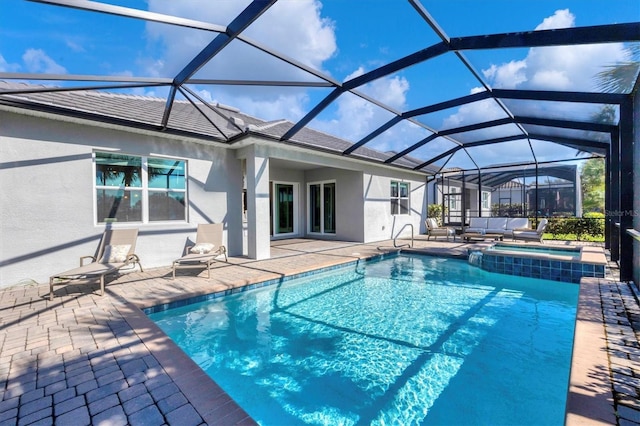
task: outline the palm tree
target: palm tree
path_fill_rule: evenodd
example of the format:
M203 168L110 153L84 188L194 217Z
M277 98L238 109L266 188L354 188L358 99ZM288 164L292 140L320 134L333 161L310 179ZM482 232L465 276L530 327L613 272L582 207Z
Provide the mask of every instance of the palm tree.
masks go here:
M635 43L625 48L629 60L606 66L604 70L595 75L597 88L605 92L614 93L629 93L633 88L640 70L640 44Z

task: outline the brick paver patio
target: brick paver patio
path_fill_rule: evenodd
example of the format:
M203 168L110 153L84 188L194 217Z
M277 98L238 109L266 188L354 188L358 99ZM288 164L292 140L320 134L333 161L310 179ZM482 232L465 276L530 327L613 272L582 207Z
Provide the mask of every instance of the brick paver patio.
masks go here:
M0 289L0 425L59 424L151 425L254 424L253 420L238 406L146 317L139 309L193 296L237 288L252 283L369 257L394 249L391 241L373 244L304 240L273 242L272 259L259 261L237 258L218 264L210 280L196 275L197 271L179 271L176 280L172 280L170 267L123 274L108 281L106 297L98 297L98 284L79 284L56 287L54 301L48 301L48 284ZM606 280L593 280L590 294L582 292L568 406L568 423L619 424L640 424L640 346L638 339L640 316L636 289L627 284ZM461 243L433 242L418 238L414 246L438 253L463 255L467 246Z

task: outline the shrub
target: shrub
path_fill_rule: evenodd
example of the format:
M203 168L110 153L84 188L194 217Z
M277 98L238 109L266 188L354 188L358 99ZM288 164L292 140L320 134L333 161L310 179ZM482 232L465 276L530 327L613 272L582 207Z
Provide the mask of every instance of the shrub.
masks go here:
M587 224L586 228L586 234L591 236L596 237L604 236L605 228L605 215L600 212L588 212L583 215L583 220L584 218Z
M554 239L561 237L575 239L580 241L587 237L591 240L604 240L604 217L603 213L593 212L586 214L581 218L550 218L547 227L546 232L552 234ZM530 220L533 224L535 219L531 218Z
M439 226L443 225L442 221L443 215L443 206L439 204L430 204L429 206L428 204L428 209L427 213L429 218L435 218Z

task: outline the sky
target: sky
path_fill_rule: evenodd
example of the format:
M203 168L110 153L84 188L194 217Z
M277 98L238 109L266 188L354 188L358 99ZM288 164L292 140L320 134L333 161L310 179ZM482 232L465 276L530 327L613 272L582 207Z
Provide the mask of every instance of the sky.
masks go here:
M84 74L114 76L174 77L216 34L210 32L20 0L0 0L0 73ZM243 34L339 82L345 81L441 41L407 0L279 0ZM448 37L581 26L640 21L640 3L636 0L422 0L422 4ZM477 74L492 88L595 91L593 76L605 67L629 58L623 44L472 51L463 53ZM483 90L482 85L453 53L449 53L374 81L358 89L397 111L406 111ZM287 119L296 122L331 91L325 88L231 86L191 85L204 99L236 107L243 112L265 120ZM242 42L235 41L195 74L194 78L317 81L319 79L278 60ZM347 92L310 123L310 127L356 142L392 117L392 113ZM112 0L103 2L226 26L249 2L245 0ZM484 101L416 118L422 124L438 130L476 123L489 117L500 118L506 115L494 101ZM372 141L368 147L397 152L431 134L428 130L405 121ZM532 154L519 143L506 143L501 150L478 150L483 165L528 160ZM546 112L556 109L558 115L591 116L595 111L593 106L579 107L540 104L534 107ZM453 143L440 137L412 154L419 158L429 158L452 147ZM461 137L494 137L514 132L508 126ZM164 87L127 90L138 95L165 97L167 92ZM537 141L541 160L565 148ZM460 167L474 166L462 151L455 162ZM509 108L519 115L525 107L513 101ZM60 85L73 83L45 82Z

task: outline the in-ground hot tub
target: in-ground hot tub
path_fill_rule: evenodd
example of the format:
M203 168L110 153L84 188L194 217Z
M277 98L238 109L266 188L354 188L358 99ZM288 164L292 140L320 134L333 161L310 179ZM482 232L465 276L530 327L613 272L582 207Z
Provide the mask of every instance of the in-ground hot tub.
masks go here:
M604 251L601 247L558 247L529 244L496 243L480 250L471 250L469 256L471 262L490 272L494 272L520 276L568 282L579 283L582 277L595 277L604 278L607 261Z

